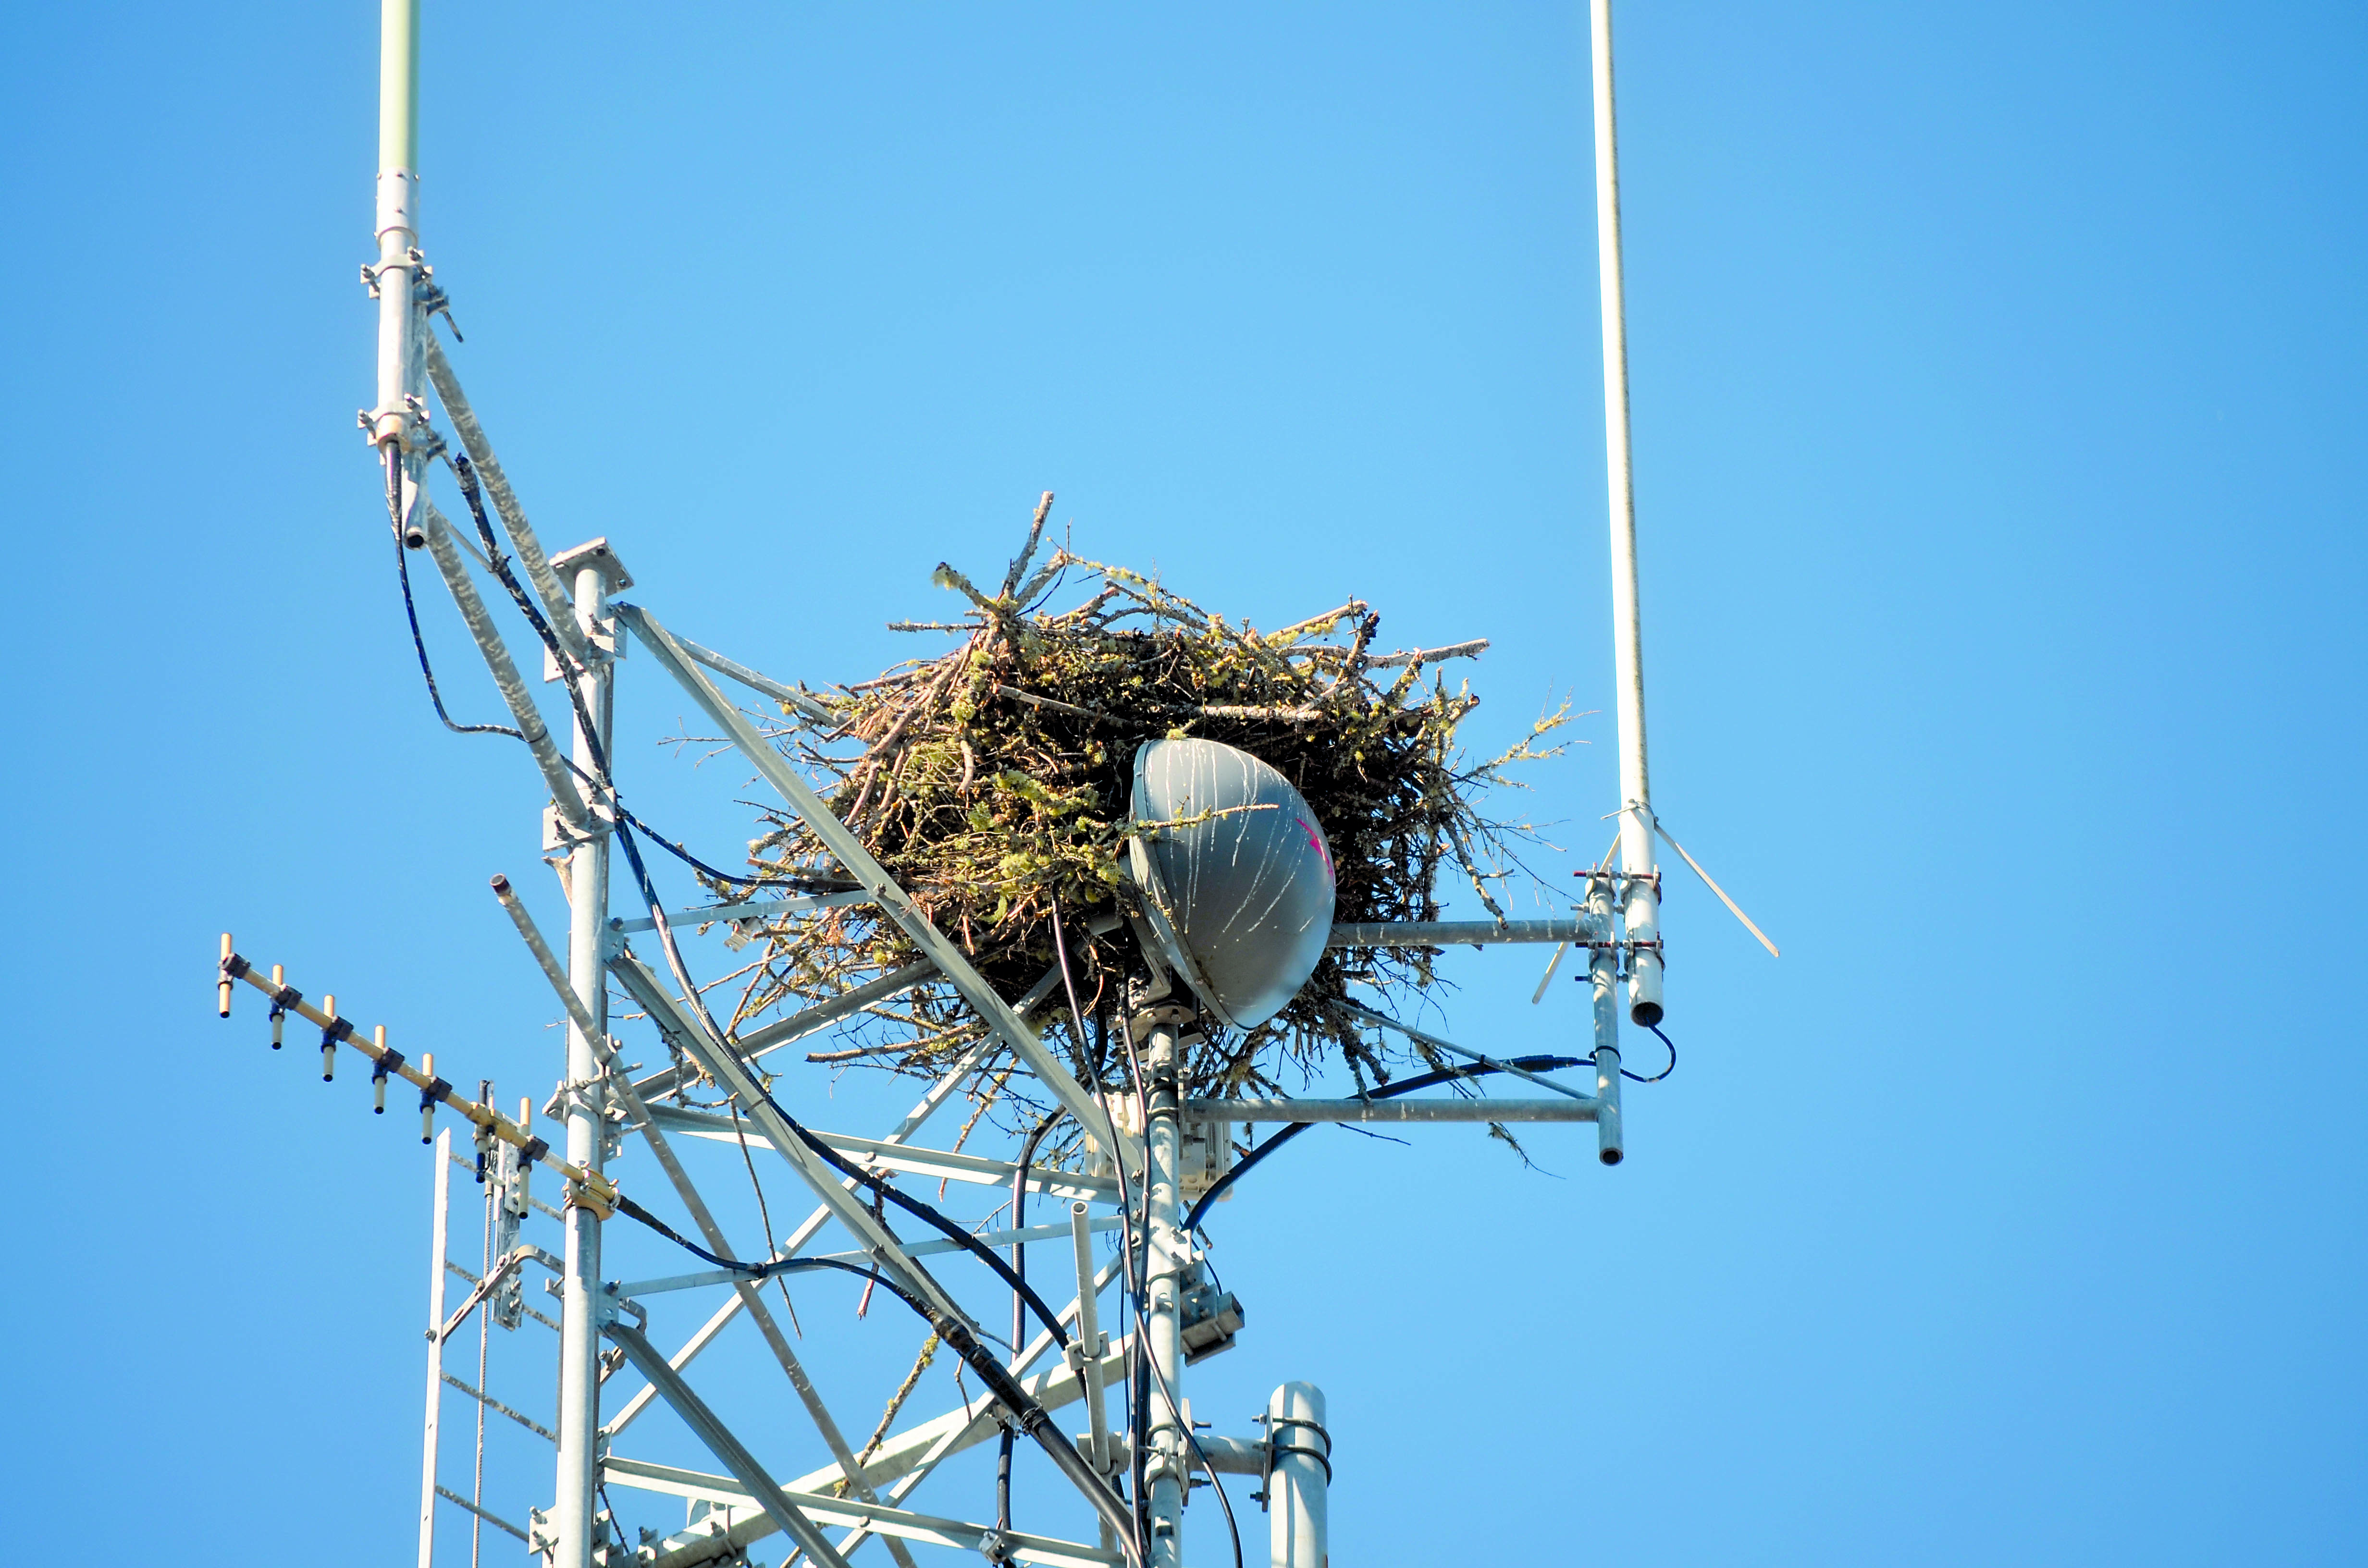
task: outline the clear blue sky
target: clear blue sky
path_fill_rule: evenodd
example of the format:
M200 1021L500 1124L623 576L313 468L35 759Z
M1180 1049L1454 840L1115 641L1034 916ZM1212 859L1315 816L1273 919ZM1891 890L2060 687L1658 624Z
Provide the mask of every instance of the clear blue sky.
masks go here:
M1620 15L1639 505L1656 796L1668 821L1785 947L1771 961L1692 883L1670 884L1672 1080L1631 1096L1629 1164L1603 1172L1576 1139L1540 1138L1535 1175L1472 1130L1391 1143L1314 1134L1219 1211L1217 1258L1252 1323L1195 1385L1198 1413L1235 1432L1276 1381L1309 1377L1332 1395L1338 1562L2346 1564L2368 1559L2362 940L2364 13L2351 6L1627 4ZM930 566L1000 562L1042 488L1082 545L1264 623L1364 595L1405 642L1490 636L1476 740L1611 691L1582 6L470 7L429 0L423 143L426 240L469 339L456 358L548 543L609 535L668 622L780 675L851 679L897 654L882 621L942 609ZM8 471L9 986L8 1517L28 1547L59 1533L190 1562L411 1561L428 1165L399 1119L210 1008L215 932L516 1098L554 1074L547 1005L484 885L505 870L560 918L536 858L535 782L513 746L440 733L412 668L357 407L370 400L374 6L16 6L0 73L0 444ZM644 812L720 855L747 834L741 777L660 748L681 708L644 658L624 670L622 765ZM860 1432L917 1336L815 1286L803 1309L826 1392ZM1531 1009L1536 957L1463 963L1452 1032L1491 1049L1551 1050L1577 1038L1576 995ZM720 1404L794 1469L815 1452L749 1337L701 1365ZM1607 718L1536 798L1586 858L1614 801ZM862 1131L902 1093L799 1079L817 1119ZM494 714L447 612L429 617L464 718ZM916 1496L950 1514L985 1507L974 1466ZM1194 1507L1194 1562L1219 1561L1213 1511ZM646 1452L699 1462L657 1416Z

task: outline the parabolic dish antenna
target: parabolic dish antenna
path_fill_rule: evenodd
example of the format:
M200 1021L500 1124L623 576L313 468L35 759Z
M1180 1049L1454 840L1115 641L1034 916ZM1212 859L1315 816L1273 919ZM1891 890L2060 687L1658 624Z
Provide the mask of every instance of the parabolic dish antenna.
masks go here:
M1291 1002L1319 961L1329 939L1335 907L1335 875L1330 852L1315 816L1297 790L1271 766L1233 746L1200 738L1147 742L1136 753L1131 809L1137 823L1156 824L1130 840L1131 866L1144 894L1146 917L1163 956L1224 1025L1247 1029L1265 1022Z

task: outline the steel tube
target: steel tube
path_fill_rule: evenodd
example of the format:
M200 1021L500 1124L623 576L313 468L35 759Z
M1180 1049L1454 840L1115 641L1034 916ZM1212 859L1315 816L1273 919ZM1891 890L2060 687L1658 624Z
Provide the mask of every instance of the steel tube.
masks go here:
M1310 1382L1292 1381L1280 1386L1269 1398L1266 1415L1267 1439L1273 1452L1269 1491L1271 1568L1327 1568L1329 1459L1331 1445L1326 1425L1326 1403L1322 1392Z
M1093 1260L1087 1202L1075 1199L1070 1208L1070 1224L1078 1285L1078 1369L1088 1410L1090 1443L1088 1457L1097 1471L1107 1478L1112 1471L1110 1437L1104 1391L1095 1368L1102 1352L1102 1336L1099 1326L1096 1274Z
M558 641L579 665L593 662L589 644L577 625L568 597L528 519L435 334L423 331L426 374L479 475Z
M1590 1099L1496 1100L1487 1098L1395 1099L1194 1099L1184 1102L1181 1115L1187 1122L1367 1123L1427 1124L1507 1122L1586 1122L1597 1120L1598 1102Z
M381 0L380 138L374 222L378 255L374 274L378 295L377 403L370 415L370 437L382 452L390 445L407 447L412 420L405 402L419 320L415 307L413 251L417 243L417 120L419 15L416 0Z
M1381 948L1579 942L1607 938L1611 931L1588 916L1576 915L1544 920L1434 922L1344 923L1334 926L1327 946L1334 948Z
M589 820L584 800L499 632L498 628L454 545L450 527L435 507L423 500L417 506L427 548L534 759L564 821L579 828Z
M1620 1024L1616 993L1618 963L1616 949L1598 949L1590 954L1591 1019L1597 1083L1599 1158L1605 1165L1618 1165L1624 1157L1624 1132L1621 1115ZM1588 906L1608 917L1612 903L1611 874L1598 873L1589 878Z
M433 1568L433 1557L443 1366L442 1362L450 1175L452 1165L450 1129L441 1131L436 1148L431 1228L431 1278L428 1312L428 1344L423 1467L419 1523L418 1568Z
M1188 1475L1188 1444L1181 1411L1181 1277L1188 1243L1181 1231L1178 1062L1180 1044L1176 1024L1156 1021L1148 1032L1144 1070L1149 1080L1145 1108L1144 1224L1147 1256L1144 1298L1147 1350L1155 1369L1149 1401L1145 1473L1150 1534L1145 1545L1148 1568L1179 1568L1182 1562L1182 1518Z
M559 1389L557 1482L552 1517L557 1536L552 1568L589 1568L593 1560L598 1440L599 1341L607 1304L601 1293L601 1221L590 1207L575 1202L566 1206ZM600 1079L607 1042L608 987L602 949L609 893L609 835L596 823L573 846L566 868L571 895L567 978L576 1004L570 1007L566 1042L565 1142L570 1162L595 1173L604 1166L606 1085ZM599 733L587 732L580 716L573 722L575 764L596 778L607 755L613 700L610 664L590 663L576 678L582 708ZM600 572L588 567L577 574L574 612L578 634L586 640L603 618L606 586Z
M1611 0L1590 0L1595 160L1614 644L1614 667L1621 792L1621 863L1629 875L1624 909L1628 938L1636 943L1658 942L1657 896L1649 880L1655 868L1644 699L1640 608L1635 534L1611 35ZM1656 947L1632 949L1629 1011L1634 1021L1649 1026L1663 1017L1661 960Z

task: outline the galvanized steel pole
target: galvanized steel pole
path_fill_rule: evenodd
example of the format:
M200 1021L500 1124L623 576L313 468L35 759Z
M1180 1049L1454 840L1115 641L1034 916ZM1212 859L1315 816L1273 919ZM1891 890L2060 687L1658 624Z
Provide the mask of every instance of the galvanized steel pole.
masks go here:
M1271 1460L1269 1483L1271 1568L1327 1568L1329 1459L1331 1445L1326 1423L1324 1393L1313 1384L1292 1381L1282 1385L1270 1395L1265 1420Z
M1616 700L1621 789L1621 861L1628 875L1624 911L1631 949L1629 997L1631 1017L1639 1024L1657 1024L1663 1014L1659 936L1643 689L1641 631L1632 469L1610 0L1590 0L1596 187L1613 612Z
M417 241L417 128L419 17L417 0L382 0L380 137L375 221L379 256L375 274L379 295L378 401L370 415L371 440L381 448L407 440L407 381L412 360L416 327L411 253Z
M448 1127L440 1132L435 1144L427 1357L423 1470L419 1521L418 1568L432 1568L439 1438L440 1395L443 1384L443 1340L450 1174L451 1166L451 1130Z
M1617 959L1611 949L1600 948L1590 950L1589 971L1593 1048L1591 1053L1597 1074L1597 1093L1593 1099L1600 1163L1610 1166L1624 1160L1624 1131L1622 1119L1622 1077L1617 996ZM1611 873L1607 870L1590 873L1588 889L1588 906L1608 919L1613 900Z
M598 1360L602 1330L600 1219L589 1207L575 1202L567 1206L559 1389L557 1476L552 1520L555 1536L552 1568L591 1568L598 1451ZM608 1017L607 976L602 948L609 905L610 826L594 807L569 855L569 979L586 1017L605 1037ZM574 616L579 637L597 655L574 680L599 734L586 734L580 718L574 722L574 758L586 774L597 777L608 755L613 706L612 663L598 655L609 584L602 567L587 561L574 574ZM588 1171L601 1171L604 1161L606 1088L600 1082L599 1043L576 1022L570 1008L566 1067L566 1148L570 1161Z
M1147 1349L1154 1369L1149 1393L1144 1474L1150 1533L1145 1545L1148 1568L1180 1568L1182 1520L1188 1473L1181 1403L1181 1273L1189 1240L1181 1231L1178 1067L1179 1043L1177 1022L1161 1019L1150 1028L1145 1054L1145 1215Z

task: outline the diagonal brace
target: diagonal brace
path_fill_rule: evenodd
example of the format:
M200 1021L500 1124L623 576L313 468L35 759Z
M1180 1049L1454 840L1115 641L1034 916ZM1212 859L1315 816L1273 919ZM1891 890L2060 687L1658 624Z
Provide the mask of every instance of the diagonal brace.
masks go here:
M779 1486L641 1332L620 1320L605 1324L603 1333L624 1350L629 1360L654 1385L706 1447L758 1503L768 1518L795 1540L811 1559L827 1568L848 1568L846 1561L814 1524L789 1500Z
M719 691L676 641L646 610L620 602L611 606L620 623L630 629L776 790L843 867L871 892L882 910L897 924L1084 1128L1104 1125L1104 1110L980 974L959 946L944 936L867 850L855 832L840 822L788 762Z

